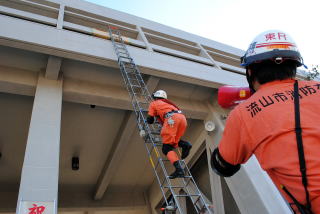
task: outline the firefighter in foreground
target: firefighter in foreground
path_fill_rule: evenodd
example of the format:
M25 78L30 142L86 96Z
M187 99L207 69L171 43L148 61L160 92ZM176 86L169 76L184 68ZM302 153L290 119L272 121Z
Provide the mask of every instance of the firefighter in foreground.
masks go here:
M296 45L288 34L277 30L271 30L258 35L250 45L242 59L242 64L246 69L246 75L250 88L255 92L250 98L233 109L228 117L223 135L219 145L212 153L211 162L212 169L219 175L227 177L234 175L240 168L240 164L244 163L254 154L262 167L269 175L281 193L287 200L295 213L307 213L320 214L320 112L320 82L312 81L295 81L296 68L304 64Z
M182 112L175 104L168 100L166 92L162 90L158 90L151 96L155 99L150 104L148 112L147 122L150 124L154 123L154 116L158 119L162 125L161 135L163 144L162 148L162 152L166 155L169 160L174 166L176 170L168 178L173 179L179 177L184 177L184 171L181 165L180 160L174 149L178 147L182 147L182 151L181 158L183 159L187 157L189 153L192 146L189 142L184 141L180 139L183 135L186 129L187 125L186 117L182 113Z

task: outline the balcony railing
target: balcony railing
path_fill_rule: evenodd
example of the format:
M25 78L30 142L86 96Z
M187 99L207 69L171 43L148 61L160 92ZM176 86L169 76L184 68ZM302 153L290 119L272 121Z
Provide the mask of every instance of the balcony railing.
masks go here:
M200 44L162 32L158 32L144 27L139 28L136 25L113 19L109 17L96 14L92 12L82 10L54 2L55 1L37 0L4 0L0 2L0 14L16 18L65 30L97 37L109 40L110 36L107 30L110 25L118 28L123 36L126 43L131 46L139 48L151 50L155 52L202 64L209 66L215 66L227 71L244 74L244 69L239 66L240 63L239 56L218 49L214 47L210 47ZM201 53L205 50L206 54Z

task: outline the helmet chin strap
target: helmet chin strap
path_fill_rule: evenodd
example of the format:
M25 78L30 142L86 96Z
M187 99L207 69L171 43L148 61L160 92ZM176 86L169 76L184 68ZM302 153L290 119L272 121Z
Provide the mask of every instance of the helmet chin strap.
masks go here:
M246 68L246 75L247 81L249 85L249 87L251 90L251 92L252 94L256 92L256 91L253 86L253 78L249 75L248 68Z

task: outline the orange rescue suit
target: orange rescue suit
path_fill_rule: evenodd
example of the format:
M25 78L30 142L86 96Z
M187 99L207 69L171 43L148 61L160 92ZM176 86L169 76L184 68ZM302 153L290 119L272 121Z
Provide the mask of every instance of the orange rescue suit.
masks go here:
M176 113L172 114L171 118L174 122L173 126L169 124L168 123L169 118L165 118L166 113L179 110L174 104L169 101L165 99L158 99L156 100L155 100L150 103L148 113L150 116L157 117L162 124L163 126L161 131L161 135L163 143L165 144L169 144L176 148L178 147L178 142L185 132L187 125L186 117L182 114L180 113Z
M257 158L261 166L269 175L284 197L291 203L293 202L288 196L279 186L284 185L295 198L302 204L306 204L305 191L301 179L301 174L299 168L299 161L296 141L293 96L293 88L294 80L275 81L261 85L258 91L246 101L242 103L233 110L227 120L224 133L219 145L219 151L224 160L231 164L235 165L244 163L254 154ZM312 209L315 214L320 214L320 112L320 82L312 81L299 81L300 112L303 143L307 169L308 187Z

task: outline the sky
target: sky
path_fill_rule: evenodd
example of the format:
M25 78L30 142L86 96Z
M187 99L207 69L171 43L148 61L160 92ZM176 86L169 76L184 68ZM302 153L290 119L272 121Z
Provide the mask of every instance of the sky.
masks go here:
M137 16L163 24L219 42L241 49L246 50L253 39L259 34L267 30L274 29L282 30L290 35L297 44L305 63L309 68L313 65L320 65L320 0L85 0L87 1Z

